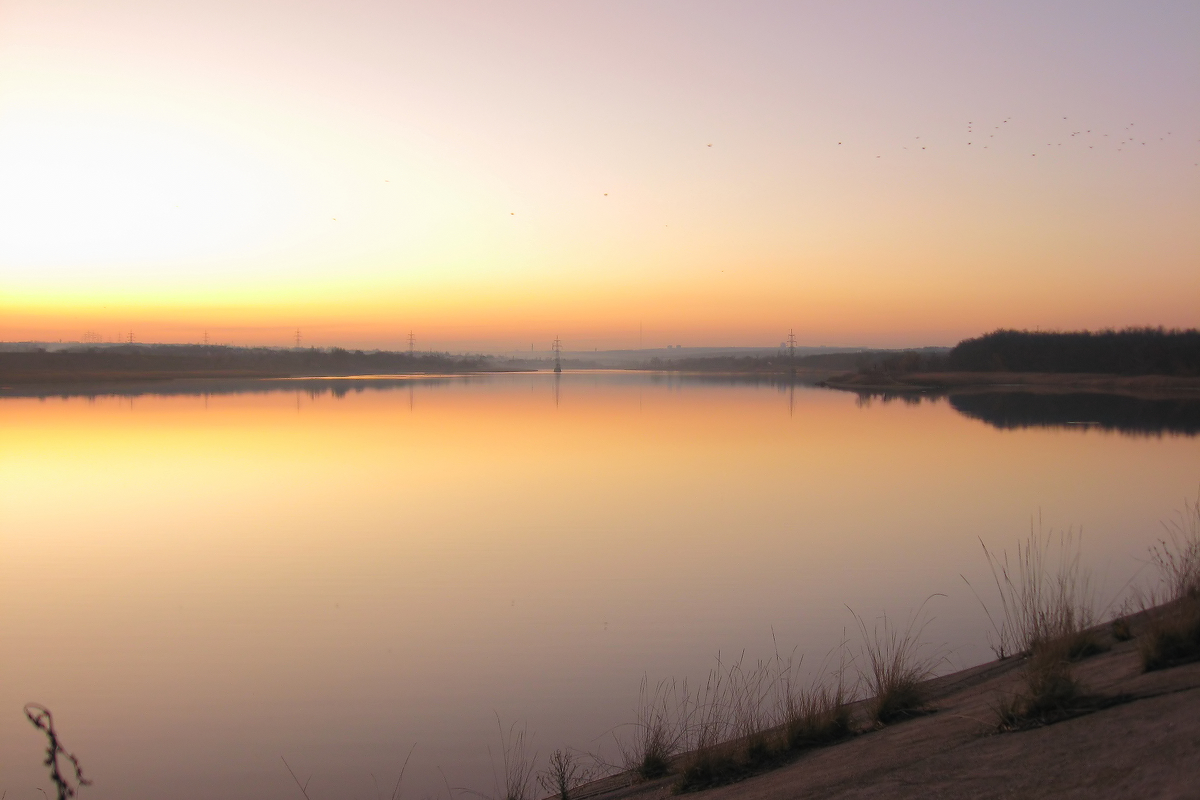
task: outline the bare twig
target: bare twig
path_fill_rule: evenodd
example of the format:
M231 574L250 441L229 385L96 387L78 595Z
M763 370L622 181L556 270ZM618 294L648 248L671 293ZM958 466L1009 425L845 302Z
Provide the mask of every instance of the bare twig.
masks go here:
M54 727L51 711L40 704L31 703L24 706L24 712L30 722L47 736L48 744L44 764L50 767L50 776L57 789L58 800L67 800L77 794L79 788L91 785L91 781L84 777L77 757L63 748ZM60 755L72 763L76 784L73 788L61 771L59 760Z

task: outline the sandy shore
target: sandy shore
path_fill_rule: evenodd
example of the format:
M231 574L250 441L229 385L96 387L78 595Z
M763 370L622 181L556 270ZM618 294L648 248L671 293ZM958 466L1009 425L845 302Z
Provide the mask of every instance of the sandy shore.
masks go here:
M796 798L1181 798L1200 796L1193 771L1200 758L1200 662L1144 674L1135 641L1116 642L1109 638L1110 650L1077 663L1076 673L1097 701L1094 707L1062 721L1015 732L997 733L995 705L999 697L1017 690L1021 660L996 661L928 682L930 714L877 729L868 729L839 744L805 752L786 765L739 782L695 793L710 800L792 800ZM579 800L658 800L672 795L674 777L632 784L627 776L615 776L579 789ZM857 724L867 727L864 709L856 708Z

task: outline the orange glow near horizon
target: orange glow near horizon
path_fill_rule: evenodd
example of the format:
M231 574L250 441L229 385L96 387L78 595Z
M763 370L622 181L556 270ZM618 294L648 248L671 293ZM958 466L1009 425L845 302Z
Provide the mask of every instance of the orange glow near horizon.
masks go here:
M1197 326L1200 265L1200 61L1193 45L1200 28L1196 9L1149 10L1133 21L1117 7L1014 5L913 14L883 3L813 9L769 1L755 6L522 3L506 10L458 0L430 7L318 1L283 15L269 0L170 7L134 0L99 8L79 0L16 0L0 12L0 340L78 340L84 332L143 341L289 344L296 327L317 346L401 347L410 328L429 349L502 351L561 336L574 350L645 345L774 345L792 328L804 345L944 345L998 327L1093 328L1133 325Z

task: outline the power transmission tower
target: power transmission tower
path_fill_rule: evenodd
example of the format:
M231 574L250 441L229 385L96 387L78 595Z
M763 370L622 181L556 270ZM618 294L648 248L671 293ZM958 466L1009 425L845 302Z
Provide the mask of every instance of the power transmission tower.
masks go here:
M207 346L209 345L209 336L207 330L204 331L203 339L204 345Z
M796 341L793 330L789 330L788 338L787 340L789 348L789 356L794 362L795 356L795 351Z
M295 346L298 350L301 346L301 342L302 338L300 329L297 328L294 336Z
M408 348L410 357L414 356L415 337L413 332L410 328L410 332L408 335Z
M554 373L561 373L561 351L562 347L560 338L557 335L551 346L555 355L555 360Z

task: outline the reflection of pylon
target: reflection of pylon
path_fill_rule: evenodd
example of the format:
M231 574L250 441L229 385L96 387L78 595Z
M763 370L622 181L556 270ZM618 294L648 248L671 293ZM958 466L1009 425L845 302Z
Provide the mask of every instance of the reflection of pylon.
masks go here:
M561 350L562 348L560 339L557 335L552 345L552 348L555 354L555 360L554 373L561 373Z

